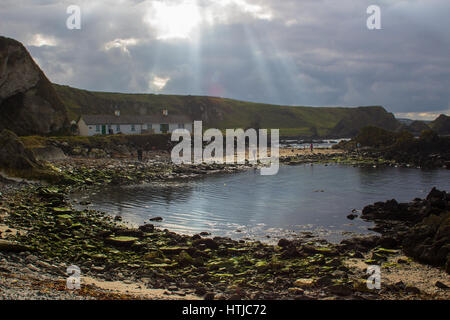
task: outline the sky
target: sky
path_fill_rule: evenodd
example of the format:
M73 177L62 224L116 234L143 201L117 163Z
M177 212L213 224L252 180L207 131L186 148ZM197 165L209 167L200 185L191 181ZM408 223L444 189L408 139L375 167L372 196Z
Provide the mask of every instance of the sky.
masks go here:
M381 105L398 116L426 120L435 118L442 113L450 115L450 1L446 0L233 0L98 0L94 1L2 0L0 4L0 34L21 41L52 82L95 91L218 96L242 100L287 105L332 106L352 106ZM381 29L369 30L367 9L372 4L380 7ZM72 12L66 11L71 4L80 7L80 29L68 29L67 20L74 22Z

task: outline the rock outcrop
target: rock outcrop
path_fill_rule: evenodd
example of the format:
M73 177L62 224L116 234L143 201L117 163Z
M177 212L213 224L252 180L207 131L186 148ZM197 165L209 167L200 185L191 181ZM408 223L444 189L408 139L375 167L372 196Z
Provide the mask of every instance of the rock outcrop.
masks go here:
M57 95L52 85L30 55L24 46L19 42L10 38L0 37L0 130L7 129L12 131L19 135L32 135L34 134L45 135L53 133L64 132L69 129L69 123L65 107Z
M422 262L433 265L443 267L450 274L450 194L433 188L426 199L416 199L410 203L398 203L395 199L384 202L380 202L364 207L362 214L362 218L366 220L374 221L376 226L373 230L381 232L383 242L396 242L393 244L401 244L402 248L406 254Z
M0 168L8 170L28 170L41 169L42 165L37 161L32 151L24 147L23 143L22 143L14 133L8 130L3 130L0 134Z

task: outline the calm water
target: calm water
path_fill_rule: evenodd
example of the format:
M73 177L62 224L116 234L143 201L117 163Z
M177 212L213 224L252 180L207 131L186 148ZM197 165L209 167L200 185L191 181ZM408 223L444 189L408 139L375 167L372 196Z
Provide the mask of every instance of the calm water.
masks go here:
M304 231L312 231L332 241L337 241L350 232L365 233L371 224L358 219L351 221L345 218L353 209L361 210L365 205L394 198L401 202L424 196L435 186L441 189L450 190L450 170L439 170L427 171L415 169L389 168L356 168L351 166L333 165L305 165L301 166L282 166L277 176L260 176L259 172L251 170L243 173L211 176L183 182L175 182L108 189L96 194L75 198L91 200L90 208L101 210L113 215L120 215L127 221L136 224L148 223L149 218L160 216L165 220L155 225L185 234L193 234L205 231L210 232L214 235L229 236L233 238L249 237L255 239L266 239L268 235L272 240Z

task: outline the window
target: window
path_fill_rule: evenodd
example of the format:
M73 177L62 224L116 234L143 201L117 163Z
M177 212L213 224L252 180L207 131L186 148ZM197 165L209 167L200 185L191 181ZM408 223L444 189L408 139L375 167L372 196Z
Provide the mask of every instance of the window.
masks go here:
M96 129L95 130L96 132L100 132L100 125L96 125Z
M120 125L118 125L120 124L116 125L116 132L120 132L121 128L120 130Z
M152 124L147 124L147 129L150 130L152 129Z
M131 126L131 131L135 131L135 126L133 123Z
M180 129L184 129L185 127L184 123L180 123L182 124L178 124L178 128Z

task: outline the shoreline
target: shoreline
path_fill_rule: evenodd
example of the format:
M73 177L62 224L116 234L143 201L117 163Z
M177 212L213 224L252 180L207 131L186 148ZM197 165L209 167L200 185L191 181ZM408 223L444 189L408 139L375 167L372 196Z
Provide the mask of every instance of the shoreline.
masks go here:
M219 237L179 235L168 230L160 230L149 224L136 229L126 228L104 214L91 210L75 211L67 199L67 194L78 187L86 192L91 188L101 188L109 178L103 174L119 169L113 167L98 175L84 160L71 161L85 167L78 171L66 164L60 169L78 179L83 172L92 182L87 188L81 184L53 186L29 186L23 191L13 190L2 195L0 222L24 231L25 235L7 236L19 241L18 254L10 254L1 249L0 273L11 274L9 266L15 263L24 267L23 273L40 271L49 272L59 284L60 298L68 299L66 290L60 288L63 280L67 278L65 271L68 263L79 264L82 271L82 277L89 277L91 285L87 287L92 293L79 293L79 298L134 299L138 298L175 299L201 298L208 299L413 299L449 299L448 290L436 288L432 283L416 291L413 281L402 289L390 288L376 292L367 291L360 283L366 277L363 268L349 268L355 261L359 265L372 256L380 239L372 240L375 246L364 252L346 248L342 244L333 244L320 240L312 242L309 238L291 240L281 239L277 245L264 244L258 241L243 242ZM164 166L143 177L138 163L135 168L128 168L124 173L135 172L131 179L123 179L122 172L118 180L127 184L133 181L149 177L161 181L169 180L178 175L187 179L189 171L197 176L221 172L220 168L210 164L195 173L191 168L177 172L168 172ZM445 283L448 275L433 267L424 266L423 270L434 270L436 280ZM117 281L136 294L126 294L126 289L116 292L111 291L111 284ZM402 269L394 269L393 275L400 270L407 273L408 268L421 269L413 261L400 265ZM402 252L390 253L384 257L388 260L402 257ZM229 174L250 167L225 168ZM149 166L161 166L160 162L156 161ZM393 268L392 262L388 262L388 268ZM100 228L92 230L92 224ZM125 160L127 166L131 163ZM160 291L145 291L153 289Z

